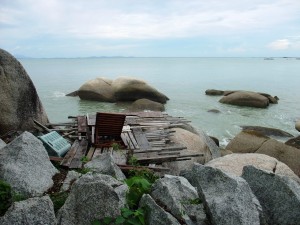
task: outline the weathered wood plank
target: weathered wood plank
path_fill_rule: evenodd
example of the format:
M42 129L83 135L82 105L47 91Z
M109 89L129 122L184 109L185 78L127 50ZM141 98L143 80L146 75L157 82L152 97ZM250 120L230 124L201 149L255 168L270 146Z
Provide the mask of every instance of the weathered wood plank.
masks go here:
M133 144L135 149L139 149L140 148L131 130L129 133L128 131L128 135L130 139Z
M81 133L86 133L87 128L87 124L86 117L84 116L79 116L77 117L78 125L78 132Z
M69 168L81 168L82 166L82 162L81 160L83 156L85 156L87 149L88 144L87 140L83 139L84 140L81 140L78 148L74 157L71 162L69 166Z
M137 127L133 128L132 127L132 131L137 142L140 148L141 149L145 150L146 149L150 149L150 145L144 133L143 133L141 128Z
M95 147L91 147L88 152L87 156L88 160L91 160L93 157L95 149Z
M79 146L79 142L77 139L72 145L70 150L67 153L62 161L60 165L62 166L69 167L70 164L73 158L74 157Z
M137 159L138 163L143 164L148 164L152 163L159 164L165 162L174 161L179 157L177 156L162 156L158 157L154 157L144 158L139 158Z

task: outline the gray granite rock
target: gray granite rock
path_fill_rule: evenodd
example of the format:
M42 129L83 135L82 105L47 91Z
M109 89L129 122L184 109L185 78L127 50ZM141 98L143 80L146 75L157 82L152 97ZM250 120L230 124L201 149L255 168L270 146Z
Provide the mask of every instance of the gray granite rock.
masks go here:
M28 130L32 130L34 127L33 118L43 124L48 123L48 118L40 100L35 87L33 83L23 67L17 59L3 49L0 49L0 110L1 114L0 121L0 135L8 132L14 130L19 130L23 131Z
M0 141L0 149L6 146L6 144L1 138Z
M146 224L153 225L180 225L180 224L176 219L176 218L169 213L167 212L161 207L152 199L150 195L146 194L142 196L139 206L145 208L147 212L146 217Z
M274 174L273 172L258 169L252 166L246 166L244 168L242 177L247 181L256 197L257 197L261 204L268 224L277 225L284 225L299 224L300 220L300 185L292 179L288 177Z
M40 140L30 133L26 131L6 146L1 149L0 160L0 179L2 179L11 185L13 190L22 194L23 195L28 197L39 196L49 189L53 184L52 176L58 172L58 171L52 164L49 159L47 152Z
M57 218L59 225L82 225L91 224L93 221L102 219L106 217L110 217L114 218L120 215L120 208L124 207L125 203L126 192L128 191L128 186L110 176L101 174L97 174L87 173L81 177L74 183L72 187L69 195L65 203L62 208L58 212Z
M3 217L0 217L0 224L3 225L57 225L56 220L52 200L47 196L40 197L30 198L24 201L16 202L11 206Z
M211 223L214 225L250 224L252 225L257 224L264 224L261 207L257 199L253 194L248 184L243 178L234 176L226 173L218 169L197 164L195 164L192 171L193 176L189 177L194 181L190 182L197 186L196 187L199 195L204 201L204 206Z
M69 171L64 181L60 191L62 192L70 190L70 189L74 182L82 176L82 174L77 172L73 170Z
M188 215L187 211L189 208L188 206L192 205L192 202L199 199L199 197L196 189L188 182L186 178L178 176L165 175L165 177L156 181L152 186L152 190L150 194L153 199L163 205L167 210L169 212L174 216L180 220L184 220L186 224L195 224L192 220Z
M85 165L84 167L89 169L94 172L108 175L112 176L119 180L123 180L127 178L125 176L119 167L114 163L114 160L111 154L108 152L109 153L104 153L96 157L91 161L86 164Z

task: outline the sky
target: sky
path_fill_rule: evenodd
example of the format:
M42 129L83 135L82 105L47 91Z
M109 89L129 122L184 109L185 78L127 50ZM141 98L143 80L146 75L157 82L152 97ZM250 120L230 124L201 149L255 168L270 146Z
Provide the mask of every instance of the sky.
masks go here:
M41 58L64 57L117 56L154 57L300 57L300 0L0 0L0 48L4 49L16 56L23 56Z

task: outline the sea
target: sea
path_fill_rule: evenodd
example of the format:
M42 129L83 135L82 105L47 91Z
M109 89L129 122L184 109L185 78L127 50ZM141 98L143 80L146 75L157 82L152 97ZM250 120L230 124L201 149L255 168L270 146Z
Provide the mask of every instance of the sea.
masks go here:
M183 117L190 121L195 128L219 139L221 146L225 146L233 137L241 131L241 126L248 125L276 128L290 133L295 136L299 136L299 132L295 130L295 123L300 117L300 58L148 58L126 57L94 57L87 58L19 59L34 83L40 98L51 122L63 122L68 121L68 116L83 115L87 113L104 112L121 112L125 110L124 106L118 104L81 100L77 97L69 97L65 95L78 89L87 81L99 77L114 79L121 76L128 76L144 80L170 98L165 106L167 114L174 116ZM278 104L271 104L267 109L233 106L219 103L220 96L207 96L204 92L208 89L231 90L243 90L263 92L279 98ZM212 109L218 109L220 113L208 112Z

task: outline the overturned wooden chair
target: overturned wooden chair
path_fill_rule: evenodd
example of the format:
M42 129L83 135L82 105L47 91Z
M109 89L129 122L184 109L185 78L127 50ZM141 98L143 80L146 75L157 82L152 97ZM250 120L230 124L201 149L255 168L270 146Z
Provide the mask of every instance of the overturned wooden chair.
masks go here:
M112 147L114 143L119 145L122 149L126 147L121 137L122 130L126 116L126 115L122 114L108 113L102 113L98 112L96 115L94 143L95 148Z

